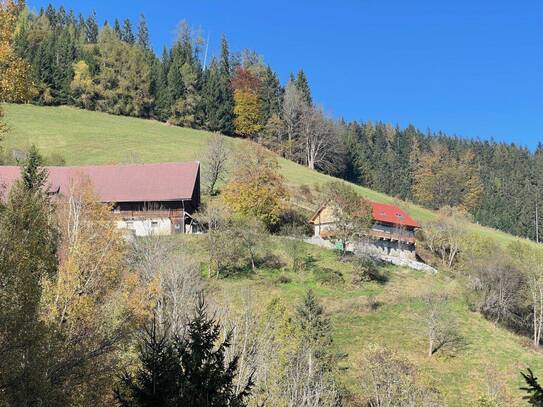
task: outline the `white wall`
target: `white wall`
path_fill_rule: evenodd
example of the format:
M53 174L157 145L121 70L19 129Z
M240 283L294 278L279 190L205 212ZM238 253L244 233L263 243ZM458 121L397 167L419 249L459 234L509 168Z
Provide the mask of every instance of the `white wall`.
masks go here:
M172 226L171 220L168 218L152 218L149 219L121 220L117 222L117 228L132 231L137 236L164 235L170 235Z

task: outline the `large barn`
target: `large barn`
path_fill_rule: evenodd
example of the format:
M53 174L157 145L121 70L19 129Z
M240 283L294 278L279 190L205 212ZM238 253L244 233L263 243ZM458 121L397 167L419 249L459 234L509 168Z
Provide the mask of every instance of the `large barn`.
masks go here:
M51 195L68 195L73 184L80 179L87 179L91 184L95 193L101 202L110 204L117 219L119 228L130 230L137 236L154 235L167 235L175 233L191 233L193 229L193 215L200 205L200 163L195 162L143 164L109 165L46 167L48 172L47 189ZM20 176L20 166L0 166L0 183L6 192Z
M387 204L382 204L371 201L373 224L371 228L368 232L365 240L351 245L348 249L355 251L358 249L372 251L385 255L389 255L414 259L416 258L415 249L415 230L420 227L418 223L402 210L396 206ZM334 211L329 205L322 205L312 217L310 221L314 228L314 234L313 239L333 240L334 236L335 224Z

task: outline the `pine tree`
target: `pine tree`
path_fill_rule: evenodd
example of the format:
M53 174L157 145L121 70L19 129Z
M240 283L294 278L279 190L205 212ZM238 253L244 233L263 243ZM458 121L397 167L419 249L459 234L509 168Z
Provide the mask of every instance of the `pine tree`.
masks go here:
M144 14L140 14L138 25L137 40L139 46L146 50L150 50L151 47L150 42L149 36L149 32L146 20Z
M218 343L221 335L220 325L213 318L208 316L204 299L200 295L194 316L188 325L186 334L182 337L176 336L172 339L165 335L159 336L153 329L145 335L144 341L140 346L139 356L141 365L135 375L125 374L122 379L122 387L117 392L117 398L123 405L140 407L155 406L187 406L196 407L223 406L242 407L247 405L245 399L249 396L253 385L252 376L240 392L236 392L234 383L239 357L235 357L230 361L226 362L226 352L230 345L230 333L223 342Z
M269 65L266 69L264 77L261 84L260 97L261 115L261 124L265 125L273 115L280 115L282 106L281 107L281 102L283 90L282 90L279 79Z
M526 382L526 387L520 388L529 394L523 398L531 405L537 407L543 407L543 387L539 383L537 377L535 377L531 369L527 368L527 373L521 372L522 376Z
M312 104L312 98L310 89L308 81L306 76L303 70L300 70L297 75L295 82L296 86L300 91L302 93L303 99L310 107Z
M121 39L122 37L121 29L119 20L116 17L114 21L113 31L117 38ZM107 25L106 23L105 25Z
M138 355L141 365L134 376L126 371L121 377L121 386L115 391L117 399L122 406L175 406L178 393L178 387L179 361L173 344L169 337L168 329L161 329L155 317L145 328L138 347Z
M32 145L28 153L27 159L21 175L23 184L26 190L31 191L37 191L43 188L45 184L48 175L47 170L42 167L43 163L43 160L35 145Z
M87 42L93 44L97 43L98 39L99 29L98 24L96 18L96 12L97 11L93 10L87 19L86 24L86 36Z
M133 33L132 26L130 19L125 19L123 23L123 25L121 33L121 39L125 42L129 44L134 44L135 42L135 37Z

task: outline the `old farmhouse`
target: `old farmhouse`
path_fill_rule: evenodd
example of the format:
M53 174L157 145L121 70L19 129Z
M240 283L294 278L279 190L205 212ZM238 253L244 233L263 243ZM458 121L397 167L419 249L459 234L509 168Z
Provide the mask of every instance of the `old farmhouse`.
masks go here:
M48 192L53 195L67 195L74 183L79 179L88 179L100 201L111 205L120 229L127 229L137 236L154 235L167 235L175 233L191 233L193 229L193 215L200 205L200 163L196 162L143 164L48 167ZM20 166L0 166L0 183L7 192L20 175Z
M353 251L363 251L383 255L401 257L414 260L416 257L416 252L415 229L420 228L419 224L415 221L401 209L393 205L370 202L372 209L373 224L371 229L367 234L366 238L359 242L354 242L349 245L347 249ZM333 240L335 224L334 213L333 209L327 205L322 205L312 217L310 221L314 228L313 241L324 240Z

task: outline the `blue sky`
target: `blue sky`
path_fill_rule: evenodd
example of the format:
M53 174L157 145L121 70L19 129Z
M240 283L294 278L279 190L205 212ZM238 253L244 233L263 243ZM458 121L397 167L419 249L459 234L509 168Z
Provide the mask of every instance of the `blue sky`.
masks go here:
M150 28L153 45L158 50L172 43L179 21L186 20L192 27L201 29L210 39L210 53L217 53L221 33L225 33L234 51L249 47L260 53L279 74L284 83L290 72L303 68L308 76L315 101L336 117L342 116L348 120L380 120L404 126L410 123L424 130L429 128L463 136L512 142L533 147L543 139L543 3L539 0L457 0L453 1L419 0L364 0L324 1L278 0L271 2L211 0L174 1L108 0L82 1L56 1L51 2L87 14L94 8L100 21L128 17L136 21L140 11L145 14ZM30 7L37 10L49 2L34 0L27 0Z

